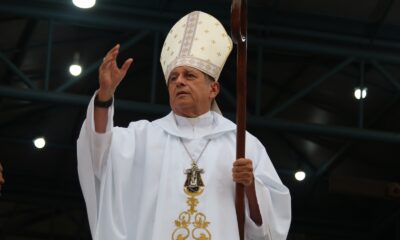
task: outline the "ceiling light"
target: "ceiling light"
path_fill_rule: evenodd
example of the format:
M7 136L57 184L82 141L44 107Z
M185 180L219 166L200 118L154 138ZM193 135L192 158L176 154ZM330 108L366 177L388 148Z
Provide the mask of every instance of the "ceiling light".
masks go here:
M97 0L72 0L73 4L78 7L81 8L86 9L91 8L95 5L96 1Z
M80 58L80 56L78 52L76 52L73 57L73 63L70 65L69 70L70 74L74 76L79 76L81 74L82 70L82 68L79 62Z
M295 175L295 179L299 181L303 181L305 179L306 175L304 171L300 170L296 172Z
M365 99L367 95L367 89L365 86L361 91L361 88L357 87L356 89L355 87L354 94L355 98L359 100L362 96L362 99Z
M76 64L72 64L71 66L70 64L69 70L70 74L74 76L78 76L80 75L82 71L82 67L80 65Z
M46 144L46 142L44 138L43 137L40 137L36 138L33 142L35 147L39 149L42 149Z

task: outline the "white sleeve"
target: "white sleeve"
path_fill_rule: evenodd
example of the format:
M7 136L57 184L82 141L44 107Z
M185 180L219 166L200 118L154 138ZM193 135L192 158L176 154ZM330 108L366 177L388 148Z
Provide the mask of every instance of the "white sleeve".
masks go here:
M77 143L78 174L82 190L85 200L88 214L89 222L91 230L95 229L98 211L100 188L100 182L99 180L102 174L107 157L112 136L111 130L113 126L113 105L109 108L106 132L105 134L96 133L94 129L94 99L95 93L90 102L87 111L87 115L82 127Z
M245 228L246 240L272 240L270 231L269 226L269 225L264 223L264 217L262 216L263 221L263 225L258 225L252 220L250 216L248 202L246 197L245 220ZM261 214L263 212L262 205L260 205L260 199L266 199L265 196L261 196L259 195L264 195L265 191L259 190L260 186L260 182L257 180L255 180L257 198Z
M258 141L252 146L247 147L246 156L252 160L254 165L255 185L257 199L263 222L261 226L256 225L250 218L247 204L246 203L245 224L245 232L247 240L286 240L289 229L291 220L291 200L290 193L286 186L283 185L264 147Z

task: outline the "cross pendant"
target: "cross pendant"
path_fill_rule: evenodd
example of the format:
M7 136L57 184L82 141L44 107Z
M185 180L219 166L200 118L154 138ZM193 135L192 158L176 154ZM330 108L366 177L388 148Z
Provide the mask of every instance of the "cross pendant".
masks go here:
M198 168L197 164L193 162L191 168L185 170L185 174L187 175L187 178L185 182L185 188L190 192L195 193L199 191L203 186L204 188L204 184L202 180L201 175L205 171L202 169Z

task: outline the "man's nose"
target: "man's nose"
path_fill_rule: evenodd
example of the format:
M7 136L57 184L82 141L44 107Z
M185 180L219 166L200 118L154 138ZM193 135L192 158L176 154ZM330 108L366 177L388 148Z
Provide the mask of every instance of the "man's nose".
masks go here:
M185 82L186 84L184 77L182 75L178 75L180 76L177 76L176 83L177 85L181 85L179 86L185 85Z

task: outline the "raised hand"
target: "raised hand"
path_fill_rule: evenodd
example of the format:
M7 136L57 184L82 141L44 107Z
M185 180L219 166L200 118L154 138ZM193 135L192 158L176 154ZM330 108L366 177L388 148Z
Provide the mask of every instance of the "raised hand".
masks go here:
M103 59L103 63L101 65L99 69L99 81L100 87L98 93L98 99L101 101L106 101L112 98L116 89L121 81L125 77L126 73L133 61L132 58L127 59L124 63L120 69L118 66L116 60L119 53L120 45L118 44L112 48L106 55Z

